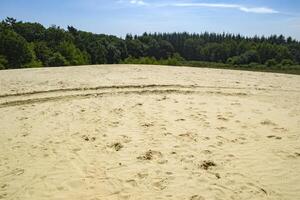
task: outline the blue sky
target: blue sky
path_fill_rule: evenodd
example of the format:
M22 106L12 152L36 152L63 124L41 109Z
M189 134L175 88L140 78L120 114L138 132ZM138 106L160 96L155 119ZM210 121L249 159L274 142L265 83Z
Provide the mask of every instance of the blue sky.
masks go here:
M127 33L140 34L144 32L172 32L176 31L199 32L209 31L210 32L221 32L240 33L248 36L259 35L282 34L286 36L292 36L300 41L300 1L296 0L207 0L0 0L0 18L3 19L8 16L24 21L39 22L46 26L54 24L65 28L68 25L72 25L76 28L96 33L103 33L123 36Z

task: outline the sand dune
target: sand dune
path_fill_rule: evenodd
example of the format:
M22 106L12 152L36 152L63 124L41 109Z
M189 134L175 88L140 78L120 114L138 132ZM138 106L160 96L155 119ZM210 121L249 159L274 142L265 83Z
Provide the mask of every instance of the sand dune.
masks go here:
M70 199L74 200L161 199L199 200L222 199L300 199L300 76L269 73L178 67L126 65L112 65L108 66L91 66L0 71L0 199L40 200L47 199L55 200Z

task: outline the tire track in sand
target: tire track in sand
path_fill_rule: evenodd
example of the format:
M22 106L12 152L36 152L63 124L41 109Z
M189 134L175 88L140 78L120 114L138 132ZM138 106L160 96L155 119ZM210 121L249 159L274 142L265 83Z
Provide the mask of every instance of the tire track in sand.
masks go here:
M237 92L240 90L248 91L251 90L262 91L260 92L271 90L266 88L255 88L216 86L183 85L175 84L174 85L168 84L164 85L154 84L150 84L148 85L127 85L105 86L90 87L76 88L65 88L49 90L41 91L35 91L19 93L8 94L4 94L0 95L0 108L4 107L8 107L22 105L40 103L51 101L58 101L65 100L80 99L94 97L99 97L109 95L123 95L136 94L140 95L149 94L208 94L214 95L233 96L247 96L251 93L247 92ZM283 90L287 92L292 92L289 90ZM297 91L291 91L294 92L299 92ZM273 89L270 91L274 91Z
M48 90L37 91L23 92L7 94L0 94L0 99L12 97L28 96L32 95L41 94L58 93L59 92L63 93L67 92L84 91L95 91L99 90L118 89L141 89L146 88L146 89L163 87L164 88L172 88L176 87L181 88L192 88L199 89L203 88L212 89L227 89L244 90L248 89L251 90L274 91L295 92L300 92L299 90L291 90L275 89L251 87L237 87L215 86L208 86L190 85L168 84L163 85L155 84L151 84L147 85L119 85L113 86L115 85L109 86L85 87L73 88L63 88Z
M230 96L246 96L250 94L243 92L231 91L229 90L235 90L238 88L226 87L222 88L230 91L219 91L220 87L206 86L184 85L122 85L120 86L103 86L91 88L75 88L59 89L43 91L35 91L24 93L8 94L0 95L0 108L7 107L30 104L41 103L51 101L56 101L77 99L81 99L94 97L98 97L110 95L125 95L136 94L140 95L151 94L203 94L208 94Z

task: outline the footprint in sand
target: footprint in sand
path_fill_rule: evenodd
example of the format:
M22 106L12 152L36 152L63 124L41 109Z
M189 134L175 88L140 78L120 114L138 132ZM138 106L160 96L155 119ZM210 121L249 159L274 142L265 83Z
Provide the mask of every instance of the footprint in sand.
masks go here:
M124 147L120 142L116 142L110 145L110 147L114 149L116 150L114 151L119 151Z
M189 133L184 133L177 135L184 140L186 139L190 141L194 141L197 142L197 134L195 134L188 132Z
M274 139L281 140L283 138L278 136L273 135L270 135L266 137L272 139L273 138Z
M218 129L220 131L227 130L227 128L222 126L220 127L215 128Z
M129 186L133 187L137 187L138 184L137 184L136 180L132 179L128 179L130 180L126 180L126 182Z
M208 150L203 150L202 153L206 155L212 154L212 151Z
M243 187L247 190L251 190L256 193L259 194L257 193L261 193L265 195L268 195L268 192L263 188L253 183L249 182L247 183L245 183L247 184L241 187Z
M123 135L121 135L121 140L125 143L130 143L132 140L129 136Z
M245 144L247 139L243 137L240 137L230 140L232 143Z
M169 132L165 132L164 134L163 132L164 136L168 136L173 134Z
M24 174L25 170L20 168L17 168L13 170L12 171L5 175L3 176L9 176L13 175L14 176L18 176Z
M246 125L242 125L241 128L246 129L249 127Z
M115 121L113 121L109 123L109 126L112 127L118 127L120 123L121 122Z
M182 162L189 163L193 163L195 159L195 156L191 154L190 155L186 155L182 156L181 157L180 161Z
M7 197L7 193L2 193L4 194L0 194L0 199L3 199Z
M287 132L288 130L288 129L281 127L277 127L273 128L274 131L283 132Z
M167 100L167 97L165 96L163 97L155 100L159 101L162 101Z
M137 173L137 177L140 179L144 179L144 178L148 177L149 174L148 173L140 172L141 173Z
M91 137L86 135L82 135L84 136L81 136L81 138L88 142L89 141L94 142L96 139L96 137Z
M210 123L206 121L205 121L203 126L209 128L210 127Z
M201 196L197 195L194 195L190 197L189 200L205 200L205 198Z
M145 123L141 125L144 127L148 127L146 128L154 126L154 123L152 122L148 122L150 123Z
M153 160L156 156L156 158L160 158L162 157L162 153L158 151L149 150L142 155L137 157L137 159L142 160Z
M293 152L295 153L279 150L275 151L274 150L274 154L285 160L288 159L296 159L300 157L300 153L296 152Z
M26 137L31 134L29 132L25 132L21 134L23 138L24 137Z
M202 162L199 166L201 168L205 170L208 170L212 168L217 166L215 162L211 161L208 161L206 160Z
M79 148L75 148L71 150L75 153L76 153L82 150L80 149L82 148L77 147Z
M121 117L123 116L124 110L121 108L116 108L111 111L111 112L116 114Z
M265 120L260 123L262 125L275 126L277 125L273 122L269 120Z
M154 188L160 190L164 190L167 186L168 182L167 178L163 178L165 179L162 179L153 183Z
M229 111L230 112L225 112L225 115L230 118L234 118L235 116L235 114Z
M229 119L221 115L217 115L217 119L220 120L224 121L228 121Z
M143 103L138 103L133 106L131 107L133 108L138 107L143 105Z

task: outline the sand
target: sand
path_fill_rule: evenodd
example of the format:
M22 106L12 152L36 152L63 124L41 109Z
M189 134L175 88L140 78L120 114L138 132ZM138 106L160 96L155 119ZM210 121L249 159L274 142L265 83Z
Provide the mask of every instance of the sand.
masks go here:
M0 71L0 199L27 200L102 200L135 199L145 200L160 199L192 200L229 199L265 199L280 200L300 199L300 76L268 73L180 67L125 65L91 66Z

